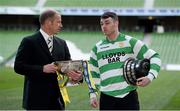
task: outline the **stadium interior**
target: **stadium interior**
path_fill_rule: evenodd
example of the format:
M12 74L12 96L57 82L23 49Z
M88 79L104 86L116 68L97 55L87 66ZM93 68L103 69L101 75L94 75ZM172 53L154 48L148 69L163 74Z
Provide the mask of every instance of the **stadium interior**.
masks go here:
M82 52L88 54L95 43L99 40L104 37L101 32L99 20L102 13L106 11L113 11L117 13L119 17L120 26L120 32L126 34L133 36L144 41L150 47L159 53L161 57L162 63L162 69L179 71L180 69L180 28L180 0L0 0L0 68L6 66L12 66L6 63L12 63L17 50L19 44L23 37L39 29L39 23L38 18L41 11L48 8L53 8L62 13L63 25L62 32L58 35L66 40L73 42ZM153 107L146 106L141 109L150 109ZM146 34L151 35L146 38ZM73 106L68 108L73 110ZM180 109L179 105L175 109ZM180 92L180 88L179 87L177 92ZM12 109L16 107L17 106L12 106ZM5 109L6 105L1 109ZM0 104L0 111L2 106ZM143 102L147 102L144 99ZM153 106L154 108L159 106ZM177 101L180 102L179 98ZM73 91L72 89L69 90Z
M12 1L1 0L0 6L1 6L0 14L1 18L0 25L0 31L10 31L14 30L15 31L19 30L26 31L34 31L39 29L39 25L38 18L39 12L44 8L54 8L61 12L63 16L63 31L68 32L100 32L99 17L101 12L112 9L116 12L118 8L122 9L121 11L127 9L126 13L119 14L120 22L120 31L123 33L135 32L137 34L141 35L134 35L143 39L144 33L152 33L152 37L150 38L152 42L151 47L160 52L161 57L162 55L163 64L176 64L180 63L180 59L178 49L180 46L178 40L179 40L180 22L179 23L180 17L178 15L180 11L179 9L180 3L178 0L145 0L113 0L110 2L107 0L71 0L67 2L66 0L34 0L30 1L26 0L19 0L18 2ZM173 11L178 12L170 16L168 13L157 14L157 15L150 14L146 16L145 12L141 14L141 13L135 15L127 14L136 9L148 9L149 7L151 10L156 9L162 9L159 11L168 11L166 9L170 10L173 14ZM14 54L15 50L10 54L10 49L6 48L4 52L0 48L0 56L3 56L4 60ZM17 15L16 8L21 8L26 7L30 10L36 10L36 13L33 14L28 11L22 9ZM82 11L86 11L93 9L94 13L93 12L89 15L88 15ZM168 59L168 57L174 55L176 56L174 58ZM168 42L170 42L168 38L169 38L173 41L173 45ZM58 7L62 7L67 10L58 9ZM66 11L71 11L67 16ZM76 8L83 8L80 10L76 10ZM95 11L99 11L98 15ZM3 38L0 38L1 40L3 43ZM4 54L5 53L9 53L8 55ZM27 11L27 14L23 12ZM79 14L78 11L81 11ZM14 8L14 12L12 11ZM87 52L91 49L87 50Z

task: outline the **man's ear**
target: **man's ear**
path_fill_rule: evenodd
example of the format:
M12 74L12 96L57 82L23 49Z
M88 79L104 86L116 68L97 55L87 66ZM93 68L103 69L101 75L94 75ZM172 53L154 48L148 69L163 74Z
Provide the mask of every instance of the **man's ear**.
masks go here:
M119 21L116 20L115 23L116 27L117 26L119 25Z
M52 22L49 18L47 21L48 26L49 26L53 23Z
M52 23L51 19L46 19L45 24L49 26L52 24Z

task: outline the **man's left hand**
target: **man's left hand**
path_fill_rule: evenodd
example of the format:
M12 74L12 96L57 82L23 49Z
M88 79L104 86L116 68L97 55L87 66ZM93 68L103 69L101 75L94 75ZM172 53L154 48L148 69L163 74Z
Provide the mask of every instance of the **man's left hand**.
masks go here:
M151 82L149 78L147 77L142 77L138 79L137 80L136 86L137 85L138 86L145 87L146 86Z

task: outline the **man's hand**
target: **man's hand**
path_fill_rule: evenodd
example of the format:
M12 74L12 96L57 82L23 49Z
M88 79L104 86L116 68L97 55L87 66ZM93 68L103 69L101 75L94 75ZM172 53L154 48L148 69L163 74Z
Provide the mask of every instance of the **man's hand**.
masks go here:
M99 105L99 103L96 97L92 97L94 98L90 98L90 104L93 108L97 108Z
M138 79L137 80L136 86L137 85L138 86L145 87L146 86L151 82L149 78L147 77L142 77Z
M90 93L90 105L94 108L95 108L99 107L99 103L97 99L97 95L94 93Z
M67 74L70 79L71 82L73 83L77 83L81 80L82 80L83 75L81 71L75 71L71 70L73 71L69 71Z
M43 68L43 72L46 73L56 73L56 71L58 68L53 64L46 64L48 65L44 65Z

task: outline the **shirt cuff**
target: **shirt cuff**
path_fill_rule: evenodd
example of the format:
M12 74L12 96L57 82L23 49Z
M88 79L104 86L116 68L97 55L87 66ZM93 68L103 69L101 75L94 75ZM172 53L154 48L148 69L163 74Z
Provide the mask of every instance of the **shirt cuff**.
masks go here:
M96 98L96 94L94 93L90 93L90 100L92 98Z
M151 79L149 80L151 81L154 79L154 75L151 73L150 72L147 76L147 78Z

